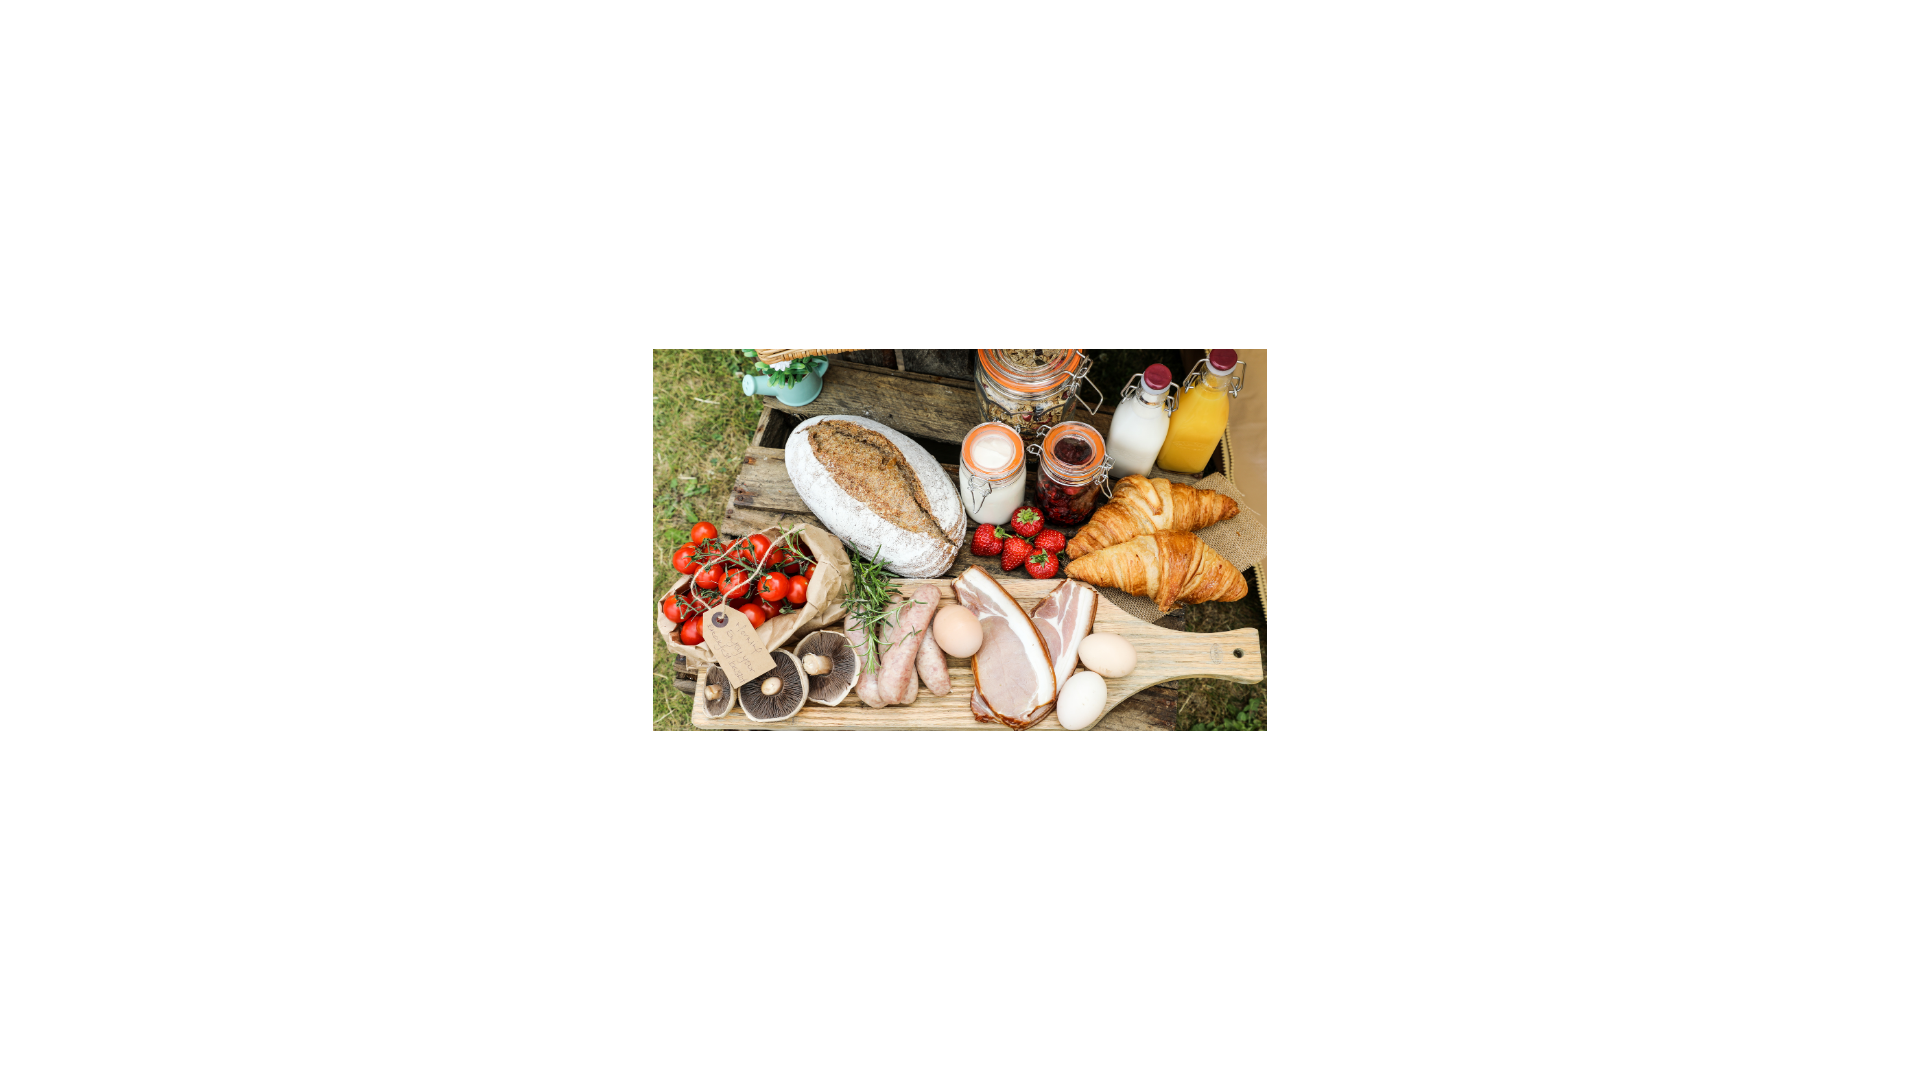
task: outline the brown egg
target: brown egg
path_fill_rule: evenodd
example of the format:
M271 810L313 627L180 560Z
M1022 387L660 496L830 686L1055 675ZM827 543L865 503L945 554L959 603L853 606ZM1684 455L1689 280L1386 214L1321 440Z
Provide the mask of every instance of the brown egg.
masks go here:
M963 606L955 604L942 607L936 614L933 622L932 631L935 643L945 655L962 658L971 657L981 647L983 636L982 628L977 618Z

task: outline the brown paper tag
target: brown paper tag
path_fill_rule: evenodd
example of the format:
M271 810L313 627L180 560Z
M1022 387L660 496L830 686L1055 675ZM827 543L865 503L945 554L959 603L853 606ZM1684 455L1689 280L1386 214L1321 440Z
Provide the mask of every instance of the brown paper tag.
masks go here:
M704 641L734 686L743 686L774 669L776 665L749 619L737 610L725 606L709 610L702 618Z

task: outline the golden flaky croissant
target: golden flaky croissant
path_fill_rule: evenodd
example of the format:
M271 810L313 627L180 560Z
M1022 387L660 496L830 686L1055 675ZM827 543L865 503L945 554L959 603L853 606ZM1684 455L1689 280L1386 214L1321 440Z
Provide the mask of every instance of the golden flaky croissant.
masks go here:
M1070 559L1147 534L1162 532L1191 532L1233 517L1239 512L1238 502L1224 494L1158 478L1135 475L1123 478L1115 485L1113 498L1094 515L1069 542L1065 551Z
M1100 549L1066 564L1066 576L1098 586L1115 586L1130 594L1149 597L1165 613L1181 603L1239 599L1247 593L1245 578L1227 560L1189 531L1141 535L1126 542Z

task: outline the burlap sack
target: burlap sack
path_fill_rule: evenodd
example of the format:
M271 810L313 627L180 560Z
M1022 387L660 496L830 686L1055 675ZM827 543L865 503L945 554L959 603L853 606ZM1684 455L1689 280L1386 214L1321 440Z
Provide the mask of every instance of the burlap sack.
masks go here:
M817 563L810 580L806 604L799 610L772 618L757 629L762 645L771 650L779 648L795 637L843 621L845 617L843 598L853 573L850 561L840 540L825 529L808 524L795 534L806 543ZM671 651L685 656L696 666L713 664L713 655L705 645L687 646L672 637L678 627L659 610L666 597L686 586L692 576L681 576L655 602L656 623L661 637Z
M1266 526L1264 521L1249 505L1242 492L1221 474L1215 472L1192 484L1196 488L1214 490L1227 495L1240 504L1240 511L1232 518L1198 530L1196 535L1215 550L1238 570L1243 572L1266 558ZM1114 586L1099 587L1103 604L1112 604L1144 621L1153 622L1166 616L1150 598L1130 595ZM1155 468L1147 475L1182 483L1188 482L1188 478L1180 474L1167 473Z

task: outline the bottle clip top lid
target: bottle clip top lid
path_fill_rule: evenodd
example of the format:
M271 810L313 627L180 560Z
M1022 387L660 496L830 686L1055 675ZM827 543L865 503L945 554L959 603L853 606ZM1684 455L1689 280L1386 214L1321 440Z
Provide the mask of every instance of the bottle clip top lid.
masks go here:
M1171 372L1165 365L1155 364L1148 367L1145 372L1130 376L1122 391L1122 401L1138 396L1145 405L1161 408L1170 415L1174 410L1175 401L1171 392Z
M1228 349L1209 350L1207 358L1196 363L1183 384L1183 392L1194 390L1207 377L1226 380L1226 393L1231 397L1237 397L1243 385L1243 377L1238 371L1239 363L1236 350Z

